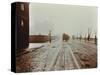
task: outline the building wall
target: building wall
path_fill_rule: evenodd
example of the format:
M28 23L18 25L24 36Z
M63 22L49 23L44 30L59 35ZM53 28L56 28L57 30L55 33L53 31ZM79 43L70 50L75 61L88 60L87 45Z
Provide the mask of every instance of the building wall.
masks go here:
M45 35L30 35L29 38L29 42L32 43L43 43L49 41L49 36Z
M27 3L21 2L17 2L16 5L16 16L15 14L16 18L16 24L15 22L16 26L16 34L17 40L16 38L17 46L17 51L21 49L27 48L29 44L29 4Z

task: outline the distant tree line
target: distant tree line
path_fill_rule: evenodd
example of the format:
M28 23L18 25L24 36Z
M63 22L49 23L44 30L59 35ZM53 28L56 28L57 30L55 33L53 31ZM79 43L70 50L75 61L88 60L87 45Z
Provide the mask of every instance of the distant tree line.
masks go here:
M94 42L97 46L97 36L95 32L94 37L93 37L91 32L88 27L88 33L84 35L86 36L82 36L81 32L79 35L76 35L78 36L72 35L72 39L75 40L76 39L81 41L84 40L85 42L94 41Z

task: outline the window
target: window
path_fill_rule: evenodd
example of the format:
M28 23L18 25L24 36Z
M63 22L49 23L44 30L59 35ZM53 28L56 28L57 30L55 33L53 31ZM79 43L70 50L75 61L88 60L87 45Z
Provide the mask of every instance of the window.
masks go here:
M24 11L24 4L21 4L21 10Z
M21 25L23 28L24 24L23 20L21 20L21 21Z

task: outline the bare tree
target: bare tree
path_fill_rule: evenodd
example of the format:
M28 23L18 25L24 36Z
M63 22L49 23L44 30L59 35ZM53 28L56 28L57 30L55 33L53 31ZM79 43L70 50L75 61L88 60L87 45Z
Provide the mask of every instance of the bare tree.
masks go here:
M88 29L88 35L87 40L90 41L91 37L91 32L89 28Z

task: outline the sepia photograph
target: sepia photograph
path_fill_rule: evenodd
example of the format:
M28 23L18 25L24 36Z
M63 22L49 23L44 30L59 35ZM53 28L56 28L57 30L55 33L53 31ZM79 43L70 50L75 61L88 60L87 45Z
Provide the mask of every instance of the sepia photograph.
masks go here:
M56 71L69 70L86 69L97 68L97 47L98 43L97 32L97 9L99 9L95 6L86 6L74 5L58 4L38 3L33 3L17 2L16 5L16 22L15 22L17 26L17 34L14 36L18 37L16 39L17 43L16 48L16 72L30 72L49 71Z

